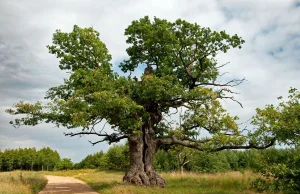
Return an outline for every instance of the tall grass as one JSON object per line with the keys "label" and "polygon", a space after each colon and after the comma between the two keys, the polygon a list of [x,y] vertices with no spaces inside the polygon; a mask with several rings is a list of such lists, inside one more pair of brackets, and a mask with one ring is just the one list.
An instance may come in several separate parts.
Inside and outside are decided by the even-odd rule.
{"label": "tall grass", "polygon": [[147,187],[138,187],[123,183],[122,179],[125,173],[121,172],[112,172],[92,170],[74,170],[72,171],[66,171],[50,172],[54,175],[58,175],[73,176],[82,180],[88,184],[95,190],[102,194],[109,194],[113,193],[118,194],[146,194],[150,193],[177,194],[182,194],[186,193],[191,194],[203,194],[201,193],[210,194],[238,194],[242,193],[247,194],[252,194],[256,192],[250,189],[250,184],[258,175],[246,170],[244,173],[238,172],[219,173],[215,174],[193,173],[185,173],[183,174],[175,172],[171,173],[161,173],[161,176],[165,178],[167,183],[167,188]]}
{"label": "tall grass", "polygon": [[1,172],[0,175],[0,193],[3,194],[28,194],[37,193],[44,188],[47,182],[47,181],[43,175],[37,172],[15,171],[11,172]]}

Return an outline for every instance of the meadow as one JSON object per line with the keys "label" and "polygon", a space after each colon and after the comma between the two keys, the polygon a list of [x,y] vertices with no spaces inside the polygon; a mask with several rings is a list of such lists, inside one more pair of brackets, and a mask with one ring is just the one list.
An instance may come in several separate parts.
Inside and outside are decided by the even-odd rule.
{"label": "meadow", "polygon": [[18,171],[14,171],[10,172],[1,172],[0,175],[0,194],[34,194],[41,190],[46,185],[47,181],[45,177],[40,173],[38,172]]}
{"label": "meadow", "polygon": [[179,172],[175,172],[161,173],[162,177],[164,177],[167,182],[167,187],[165,188],[138,186],[133,186],[122,182],[124,172],[103,171],[92,169],[83,169],[79,170],[50,171],[36,172],[21,171],[5,172],[0,172],[0,194],[33,194],[37,193],[46,185],[47,181],[43,175],[71,176],[82,180],[92,187],[96,191],[102,194],[109,194],[113,193],[118,194],[154,194],[158,193],[167,194],[182,194],[186,193],[191,194],[253,194],[257,193],[251,186],[252,181],[260,176],[250,171],[238,172],[240,171],[231,172],[210,174],[206,173],[196,173],[184,172],[183,174]]}
{"label": "meadow", "polygon": [[201,173],[189,173],[187,172],[182,174],[178,172],[160,173],[167,180],[167,188],[149,187],[140,186],[142,187],[133,186],[122,182],[124,172],[114,172],[94,170],[69,170],[67,171],[62,171],[44,172],[44,173],[53,175],[64,176],[73,176],[84,181],[96,191],[102,194],[109,194],[113,193],[120,194],[152,194],[156,193],[173,194],[180,194],[184,193],[195,194],[233,194],[238,194],[242,193],[247,194],[252,194],[256,193],[250,186],[252,181],[259,176],[249,171],[241,172],[232,172],[211,174]]}

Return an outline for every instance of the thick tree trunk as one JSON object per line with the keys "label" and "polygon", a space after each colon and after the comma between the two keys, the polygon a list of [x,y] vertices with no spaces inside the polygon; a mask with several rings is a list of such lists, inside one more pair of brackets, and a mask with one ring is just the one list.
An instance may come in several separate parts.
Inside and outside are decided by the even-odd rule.
{"label": "thick tree trunk", "polygon": [[136,185],[154,186],[165,187],[165,180],[155,172],[153,165],[153,158],[157,150],[157,143],[154,137],[154,132],[151,126],[146,123],[142,128],[142,134],[129,137],[130,155],[130,166],[123,179],[123,181]]}

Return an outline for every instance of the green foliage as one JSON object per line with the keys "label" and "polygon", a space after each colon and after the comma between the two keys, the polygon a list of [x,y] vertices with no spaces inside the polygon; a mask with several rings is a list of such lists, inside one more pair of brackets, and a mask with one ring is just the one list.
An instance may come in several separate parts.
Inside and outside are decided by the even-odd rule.
{"label": "green foliage", "polygon": [[[110,144],[134,136],[143,136],[144,144],[147,135],[166,147],[174,144],[209,152],[219,151],[227,149],[262,149],[270,147],[276,142],[289,145],[299,146],[300,122],[300,93],[295,89],[290,90],[289,100],[285,102],[281,100],[278,106],[268,105],[263,109],[258,109],[251,123],[257,127],[247,134],[240,130],[237,123],[238,117],[230,115],[222,106],[219,99],[228,99],[236,101],[232,95],[236,93],[231,88],[240,84],[243,80],[234,79],[223,83],[219,83],[220,69],[223,65],[217,65],[216,54],[225,53],[232,48],[240,48],[245,41],[237,35],[230,35],[223,31],[217,32],[207,28],[179,19],[173,22],[157,18],[151,20],[147,16],[138,20],[133,21],[125,30],[128,46],[127,50],[128,58],[118,66],[124,73],[129,72],[126,76],[121,76],[112,70],[111,57],[105,45],[100,39],[100,34],[92,28],[81,28],[75,25],[72,32],[66,33],[58,30],[54,33],[52,45],[47,46],[49,52],[58,58],[61,70],[69,70],[69,77],[64,80],[64,84],[50,88],[45,96],[50,102],[46,104],[39,102],[31,104],[21,101],[5,111],[11,115],[23,115],[10,123],[17,127],[23,125],[35,125],[44,122],[75,129],[81,128],[81,131],[72,132],[65,134],[71,136],[92,134],[102,138],[92,144],[106,141]],[[268,160],[258,152],[247,151],[243,152],[198,153],[190,155],[188,150],[174,151],[169,152],[167,157],[165,152],[160,151],[154,160],[156,168],[163,170],[181,169],[208,172],[226,171],[232,169],[236,170],[248,168],[259,170],[264,168],[259,161]],[[90,156],[75,167],[107,168],[117,170],[124,170],[128,165],[128,147],[114,146],[105,154],[97,156]],[[17,159],[13,157],[6,157],[12,153],[5,153],[2,157],[0,165],[2,169],[12,170],[22,166],[29,168],[30,162],[48,170],[53,169],[59,159],[58,155],[45,148],[35,157]],[[297,174],[292,164],[277,167],[277,159],[271,157],[269,163],[277,170],[272,170],[272,176],[277,176],[277,171],[283,171],[287,174]],[[181,123],[175,128],[169,123],[171,112],[183,107],[185,111],[181,118]],[[102,130],[95,129],[105,122],[113,129],[112,133]],[[138,78],[131,76],[131,72],[145,68],[143,74]],[[278,180],[286,180],[284,175],[278,175]],[[210,134],[205,137],[201,136],[203,130]],[[186,156],[186,162],[180,158],[182,154]],[[177,157],[177,166],[172,160]]]}
{"label": "green foliage", "polygon": [[240,157],[238,156],[240,156],[238,152],[236,151],[224,151],[224,155],[226,156],[228,164],[229,165],[231,170],[235,171],[240,170],[240,166],[239,161]]}
{"label": "green foliage", "polygon": [[56,163],[55,168],[57,170],[68,170],[73,169],[73,161],[72,163],[71,159],[68,158],[64,158],[62,159],[58,162]]}
{"label": "green foliage", "polygon": [[[277,97],[280,102],[276,108],[274,105],[266,105],[265,109],[256,109],[257,113],[253,118],[252,123],[256,125],[258,129],[255,133],[260,133],[267,137],[273,136],[279,143],[297,147],[299,147],[300,139],[300,93],[295,88],[291,88],[289,91],[288,101],[284,101],[282,97]],[[269,165],[264,166],[261,170],[262,173],[268,180],[258,179],[253,185],[259,190],[281,191],[285,193],[298,193],[300,189],[300,173],[299,168],[300,164],[300,160],[299,156],[300,152],[299,148],[297,149],[291,150],[287,153],[275,154],[273,153],[265,158],[265,159]],[[270,159],[272,163],[269,162]]]}
{"label": "green foliage", "polygon": [[57,151],[53,151],[49,147],[45,148],[42,148],[39,152],[38,156],[38,160],[42,165],[42,170],[47,170],[54,169],[56,163],[60,161],[60,157]]}
{"label": "green foliage", "polygon": [[57,151],[53,150],[48,147],[47,148],[43,148],[37,151],[35,148],[25,148],[23,149],[21,148],[13,150],[14,149],[7,149],[2,152],[0,150],[0,171],[4,171],[21,170],[53,170],[56,163],[60,161],[60,157]]}
{"label": "green foliage", "polygon": [[[217,149],[221,147],[235,146],[245,144],[247,137],[241,136],[236,123],[237,117],[232,117],[223,109],[219,100],[225,98],[234,100],[233,96],[227,96],[235,93],[228,88],[240,84],[243,80],[232,80],[224,84],[217,83],[222,65],[217,65],[216,55],[221,52],[225,53],[232,48],[240,48],[245,41],[237,35],[230,35],[223,31],[218,32],[180,19],[172,22],[154,17],[152,22],[148,16],[134,21],[125,29],[128,46],[126,50],[128,54],[128,59],[124,60],[119,66],[123,72],[131,72],[137,69],[146,67],[144,73],[139,78],[128,76],[120,76],[112,70],[111,57],[105,45],[100,39],[100,33],[91,28],[81,28],[75,24],[72,32],[67,33],[57,30],[53,35],[52,45],[48,45],[49,52],[58,58],[61,70],[69,70],[69,77],[64,80],[64,84],[50,88],[45,97],[51,101],[47,105],[39,102],[32,104],[21,101],[6,111],[13,115],[25,115],[21,118],[18,118],[11,122],[16,127],[23,125],[36,125],[42,122],[51,123],[70,128],[82,128],[81,132],[69,133],[70,136],[92,134],[97,135],[109,143],[117,142],[122,139],[142,133],[141,129],[143,125],[150,120],[156,137],[164,137],[177,136],[177,144],[184,145],[183,139],[186,141],[199,135],[201,130],[207,130],[213,137],[208,141],[199,141],[199,145],[189,142],[188,147],[197,146],[204,150]],[[180,106],[188,109],[182,118],[182,128],[174,129],[165,123],[169,113]],[[106,121],[115,131],[110,134],[103,131],[99,134],[93,128],[102,121]]]}
{"label": "green foliage", "polygon": [[[200,68],[206,76],[201,77],[201,82],[215,79],[218,74],[218,70],[214,67],[216,62],[207,58],[208,56],[212,57],[216,56],[218,52],[227,52],[228,49],[238,47],[245,42],[238,35],[231,36],[225,33],[225,31],[217,32],[210,29],[201,27],[197,24],[191,24],[186,21],[179,19],[174,22],[169,22],[163,19],[156,18],[155,17],[153,23],[147,15],[146,17],[133,21],[125,31],[125,35],[128,37],[126,42],[131,45],[126,51],[130,57],[130,59],[123,62],[120,66],[123,71],[133,71],[140,64],[155,65],[158,67],[153,73],[159,77],[162,77],[166,75],[172,75],[174,70],[177,77],[183,83],[188,86],[189,79],[185,73],[184,66],[192,62],[190,60],[202,60],[203,64],[199,61],[194,64],[191,69],[191,74],[198,75]],[[180,54],[180,56],[176,56],[176,54]],[[177,52],[181,50],[183,52]]]}
{"label": "green foliage", "polygon": [[116,145],[112,146],[114,147],[109,148],[109,149],[105,155],[106,161],[106,168],[110,170],[126,170],[129,165],[129,151],[128,146]]}
{"label": "green foliage", "polygon": [[[270,167],[274,165],[282,164],[286,163],[283,161],[292,161],[293,159],[298,157],[299,151],[294,151],[290,149],[278,149],[270,148],[272,149],[260,150],[252,150],[238,151],[226,150],[219,152],[212,153],[206,152],[194,152],[193,150],[187,151],[192,153],[191,155],[187,155],[189,162],[184,167],[184,171],[203,172],[214,173],[232,171],[240,171],[251,170],[257,172],[265,172],[266,167]],[[168,172],[169,171],[180,171],[178,155],[180,153],[175,150],[168,150],[167,152],[163,150],[159,150],[155,156],[154,160],[155,168],[156,170]]]}
{"label": "green foliage", "polygon": [[276,108],[273,104],[266,105],[264,109],[257,108],[256,110],[257,114],[253,118],[252,124],[256,125],[258,129],[255,133],[260,133],[264,135],[269,137],[271,136],[275,137],[278,142],[289,145],[294,145],[298,146],[300,142],[300,93],[296,88],[291,88],[289,91],[288,101],[284,102],[282,97],[277,97],[280,101],[278,106]]}
{"label": "green foliage", "polygon": [[172,171],[179,170],[177,154],[171,151],[165,152],[167,151],[162,150],[158,150],[154,158],[154,166],[156,170],[161,171]]}
{"label": "green foliage", "polygon": [[237,152],[238,164],[238,169],[251,169],[256,170],[260,168],[261,168],[261,163],[262,157],[264,158],[266,154],[267,153],[273,149],[270,149],[266,150],[259,151],[253,150],[248,150],[241,152]]}
{"label": "green foliage", "polygon": [[201,153],[197,153],[197,155],[195,158],[194,165],[193,169],[197,171],[211,173],[224,172],[229,171],[231,170],[225,154],[223,153],[225,152],[215,153],[211,153],[199,152]]}
{"label": "green foliage", "polygon": [[65,33],[58,30],[53,34],[53,45],[47,47],[50,53],[55,55],[62,60],[60,60],[60,68],[75,71],[82,68],[94,69],[101,65],[109,68],[111,64],[110,63],[111,58],[106,47],[104,43],[100,41],[99,33],[92,28],[81,28],[75,25],[71,33]]}
{"label": "green foliage", "polygon": [[94,154],[89,155],[86,157],[80,162],[79,163],[74,165],[75,168],[80,169],[84,168],[89,169],[100,169],[105,170],[103,169],[110,170],[121,171],[125,171],[129,165],[129,149],[127,144],[125,145],[115,145],[109,148],[107,152],[105,153],[101,151]]}
{"label": "green foliage", "polygon": [[79,169],[82,168],[93,169],[97,168],[99,169],[103,169],[107,166],[107,162],[105,157],[105,153],[101,152],[97,152],[97,153],[86,156],[82,161],[77,164],[75,164],[75,168]]}
{"label": "green foliage", "polygon": [[[264,177],[258,179],[252,183],[253,187],[260,191],[280,192],[287,193],[298,193],[300,189],[300,168],[299,170],[300,162],[300,149],[292,149],[283,151],[278,151],[273,150],[271,154],[263,158],[263,164],[260,171]],[[272,154],[272,158],[268,157]]]}

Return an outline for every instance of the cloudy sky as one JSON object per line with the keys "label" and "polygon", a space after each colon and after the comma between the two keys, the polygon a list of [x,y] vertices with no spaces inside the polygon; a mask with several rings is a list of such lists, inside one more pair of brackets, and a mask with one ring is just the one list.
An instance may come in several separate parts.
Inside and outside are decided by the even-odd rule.
{"label": "cloudy sky", "polygon": [[65,75],[58,67],[58,62],[56,58],[47,52],[46,45],[51,44],[52,33],[57,29],[64,31],[71,31],[74,24],[84,27],[92,26],[100,32],[102,41],[105,42],[113,57],[114,68],[117,70],[118,63],[127,57],[125,50],[127,46],[125,42],[124,29],[129,25],[131,21],[146,16],[164,18],[172,21],[181,18],[193,23],[195,22],[204,27],[209,27],[215,30],[225,30],[231,34],[237,34],[246,40],[243,49],[230,51],[217,57],[220,64],[228,62],[231,63],[222,70],[229,73],[226,78],[244,78],[248,80],[234,90],[241,93],[236,98],[244,104],[243,109],[233,102],[223,102],[224,106],[234,115],[239,115],[242,121],[249,119],[255,112],[255,107],[262,107],[268,103],[276,103],[276,97],[281,95],[286,96],[288,90],[291,86],[300,89],[300,0],[164,0],[100,0],[0,0],[0,144],[0,149],[24,147],[32,147],[41,148],[47,146],[57,150],[64,157],[68,157],[77,163],[88,154],[108,149],[108,145],[104,144],[90,145],[88,140],[98,140],[93,137],[74,138],[66,137],[62,133],[68,130],[44,124],[34,127],[22,127],[15,130],[8,122],[14,118],[3,111],[20,100],[31,102],[43,99],[45,92],[49,87],[61,84]]}

